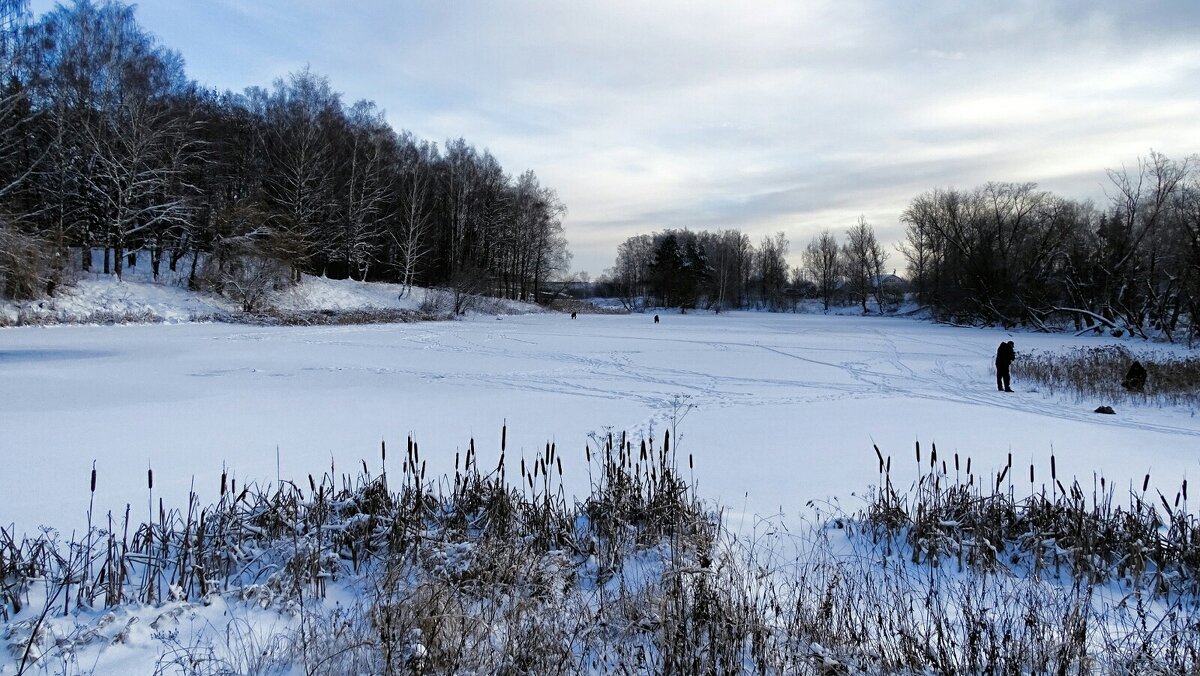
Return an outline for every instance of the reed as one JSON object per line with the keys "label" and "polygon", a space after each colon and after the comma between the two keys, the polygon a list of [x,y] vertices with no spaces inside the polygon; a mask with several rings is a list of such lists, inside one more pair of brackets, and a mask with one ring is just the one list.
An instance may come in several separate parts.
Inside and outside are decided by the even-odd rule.
{"label": "reed", "polygon": [[[1152,488],[1149,475],[1122,491],[1101,476],[1072,480],[1056,457],[1026,474],[1010,457],[996,471],[932,446],[914,449],[919,475],[906,489],[897,485],[892,455],[874,447],[878,479],[855,512],[821,502],[799,531],[782,518],[760,519],[749,533],[725,530],[722,517],[676,471],[677,434],[646,440],[610,433],[592,437],[581,452],[561,453],[553,442],[532,450],[510,449],[505,425],[496,464],[480,458],[474,438],[455,459],[453,475],[426,477],[427,452],[412,438],[389,470],[382,444],[378,477],[364,461],[352,475],[328,469],[301,482],[239,483],[223,467],[216,502],[202,506],[193,493],[181,509],[154,502],[145,522],[111,513],[70,541],[49,530],[25,537],[0,527],[0,616],[17,672],[48,671],[91,643],[122,643],[129,626],[75,626],[94,609],[125,607],[129,613],[167,613],[221,596],[236,608],[273,609],[296,619],[268,637],[236,619],[219,634],[186,639],[161,631],[158,673],[420,673],[1195,673],[1200,667],[1200,522],[1189,510],[1186,481],[1171,497]],[[561,482],[573,463],[584,463],[592,482],[586,496],[568,497]],[[334,584],[357,590],[352,605],[324,601]],[[505,473],[508,454],[519,472]],[[55,618],[65,605],[73,617]]]}

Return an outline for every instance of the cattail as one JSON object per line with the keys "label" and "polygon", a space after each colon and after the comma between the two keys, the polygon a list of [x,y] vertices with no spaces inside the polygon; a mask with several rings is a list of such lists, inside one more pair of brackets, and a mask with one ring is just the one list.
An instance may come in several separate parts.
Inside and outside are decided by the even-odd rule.
{"label": "cattail", "polygon": [[1031,484],[1034,483],[1035,479],[1034,465],[1035,464],[1031,463],[1030,468],[1030,480]]}
{"label": "cattail", "polygon": [[365,462],[365,459],[361,460],[364,475],[369,473],[367,466]]}
{"label": "cattail", "polygon": [[919,465],[921,462],[921,458],[920,445],[918,440],[915,445],[916,455],[916,460]]}
{"label": "cattail", "polygon": [[227,490],[227,472],[224,467],[221,475],[220,486],[220,494],[223,498],[226,494]]}
{"label": "cattail", "polygon": [[1050,460],[1051,468],[1051,478],[1056,480],[1056,459],[1053,453]]}
{"label": "cattail", "polygon": [[386,464],[386,441],[381,439],[381,461]]}
{"label": "cattail", "polygon": [[314,479],[311,473],[308,476],[308,480],[310,485],[310,489],[311,493],[316,493],[316,488]]}
{"label": "cattail", "polygon": [[585,458],[587,463],[590,464],[591,460],[590,453],[590,448],[586,443],[585,445]]}
{"label": "cattail", "polygon": [[520,462],[520,473],[523,478],[526,474],[526,470],[525,461],[523,457],[522,458]]}
{"label": "cattail", "polygon": [[881,474],[884,470],[884,459],[879,448],[878,448],[877,444],[873,444],[874,449],[877,455],[878,460],[879,464],[879,470]]}
{"label": "cattail", "polygon": [[1182,483],[1182,491],[1183,499],[1186,500],[1188,499],[1187,494],[1187,481],[1185,478]]}
{"label": "cattail", "polygon": [[1143,484],[1142,491],[1144,494],[1148,489],[1148,484],[1150,479],[1150,475],[1148,472],[1145,476]]}
{"label": "cattail", "polygon": [[455,464],[454,462],[455,471],[458,472],[459,468],[460,457],[460,453],[456,450],[455,459]]}
{"label": "cattail", "polygon": [[666,430],[664,434],[664,442],[663,451],[664,455],[669,453],[670,449],[670,431]]}
{"label": "cattail", "polygon": [[930,455],[931,459],[931,469],[934,468],[937,460],[936,444],[931,444],[931,453]]}
{"label": "cattail", "polygon": [[[90,492],[94,493],[96,489],[97,473],[95,461],[93,461],[93,466],[91,470],[90,477]],[[1186,481],[1185,484],[1186,487]]]}
{"label": "cattail", "polygon": [[693,456],[690,452],[688,458],[689,466],[689,470],[695,469],[694,468]]}
{"label": "cattail", "polygon": [[561,477],[563,474],[562,466],[560,457],[556,457],[555,460],[556,463],[559,476]]}
{"label": "cattail", "polygon": [[971,458],[969,457],[967,459],[966,468],[966,472],[969,476],[971,473]]}
{"label": "cattail", "polygon": [[960,468],[959,459],[959,455],[956,451],[954,454],[954,464],[956,472],[958,472]]}
{"label": "cattail", "polygon": [[151,468],[148,468],[147,473],[148,489],[153,490],[153,472]]}
{"label": "cattail", "polygon": [[506,449],[506,442],[507,426],[505,420],[502,425],[502,433],[501,446],[502,454]]}

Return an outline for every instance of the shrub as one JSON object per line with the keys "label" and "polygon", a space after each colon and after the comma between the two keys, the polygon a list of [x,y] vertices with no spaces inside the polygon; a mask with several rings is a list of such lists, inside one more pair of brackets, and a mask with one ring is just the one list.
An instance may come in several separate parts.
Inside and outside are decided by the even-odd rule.
{"label": "shrub", "polygon": [[27,300],[39,298],[51,294],[61,279],[54,264],[55,255],[51,246],[40,238],[23,232],[6,219],[0,219],[0,298]]}

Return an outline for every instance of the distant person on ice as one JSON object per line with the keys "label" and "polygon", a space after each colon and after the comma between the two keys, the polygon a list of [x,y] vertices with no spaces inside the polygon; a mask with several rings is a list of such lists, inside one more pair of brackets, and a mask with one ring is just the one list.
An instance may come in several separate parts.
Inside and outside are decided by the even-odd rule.
{"label": "distant person on ice", "polygon": [[1001,343],[997,351],[995,361],[997,377],[997,384],[998,390],[1006,392],[1013,392],[1010,386],[1010,366],[1015,358],[1015,343],[1011,341]]}
{"label": "distant person on ice", "polygon": [[1130,391],[1143,392],[1147,381],[1148,373],[1142,364],[1138,361],[1134,361],[1131,365],[1122,383],[1123,388]]}

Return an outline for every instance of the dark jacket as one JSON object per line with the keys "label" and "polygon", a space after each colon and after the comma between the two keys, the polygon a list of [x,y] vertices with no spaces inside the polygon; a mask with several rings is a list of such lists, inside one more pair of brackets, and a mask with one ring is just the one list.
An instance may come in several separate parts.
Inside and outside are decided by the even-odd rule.
{"label": "dark jacket", "polygon": [[1015,360],[1015,345],[1013,341],[1007,341],[1001,343],[997,351],[996,358],[996,362],[997,366],[1007,366]]}

